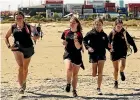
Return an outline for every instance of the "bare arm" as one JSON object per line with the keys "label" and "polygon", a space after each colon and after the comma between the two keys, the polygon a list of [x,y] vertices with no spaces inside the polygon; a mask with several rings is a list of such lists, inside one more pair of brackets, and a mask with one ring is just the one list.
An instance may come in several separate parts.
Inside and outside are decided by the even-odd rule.
{"label": "bare arm", "polygon": [[10,28],[6,34],[5,37],[5,42],[8,48],[12,50],[15,50],[19,48],[14,46],[16,45],[14,44],[11,45],[9,41],[9,37],[10,37],[12,33],[12,29]]}
{"label": "bare arm", "polygon": [[10,27],[5,36],[5,42],[8,48],[12,47],[11,46],[9,41],[9,37],[10,37],[12,33],[12,29]]}

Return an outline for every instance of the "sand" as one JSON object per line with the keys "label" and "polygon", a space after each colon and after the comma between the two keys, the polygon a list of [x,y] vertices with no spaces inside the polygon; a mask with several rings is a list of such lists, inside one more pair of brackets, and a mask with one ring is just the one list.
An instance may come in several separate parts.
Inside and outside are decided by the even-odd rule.
{"label": "sand", "polygon": [[[1,99],[4,100],[18,100],[19,98],[23,100],[78,100],[76,99],[80,100],[107,99],[118,99],[122,100],[127,99],[133,100],[131,99],[139,100],[140,98],[140,63],[139,65],[140,59],[140,51],[138,51],[135,55],[134,53],[130,56],[127,59],[127,63],[125,71],[126,77],[126,81],[121,82],[120,75],[119,78],[119,89],[117,89],[117,90],[113,88],[114,83],[113,74],[113,68],[112,63],[110,60],[110,56],[108,50],[107,53],[107,59],[105,63],[103,76],[102,89],[103,94],[102,96],[98,96],[96,92],[97,84],[97,77],[95,78],[94,79],[91,75],[91,65],[89,64],[87,51],[85,50],[84,54],[81,55],[83,55],[83,59],[85,66],[85,70],[80,69],[79,75],[79,79],[77,89],[79,97],[75,98],[72,97],[72,93],[66,93],[64,89],[65,89],[66,81],[66,71],[62,57],[63,55],[64,49],[61,43],[61,39],[60,38],[63,30],[67,29],[69,25],[70,24],[66,22],[62,24],[63,23],[58,23],[52,22],[54,23],[46,23],[42,24],[42,29],[44,33],[44,35],[43,40],[39,40],[35,46],[35,53],[33,57],[29,66],[29,72],[27,80],[27,88],[25,94],[21,96],[17,93],[19,86],[17,80],[17,74],[18,68],[15,61],[13,54],[7,47],[5,44],[4,40],[4,36],[11,24],[1,24],[1,80]],[[128,28],[128,32],[129,31],[131,35],[136,37],[136,44],[139,50],[140,50],[140,30],[137,28]],[[83,27],[83,33],[84,35],[92,28],[86,26],[87,27]],[[103,30],[107,33],[111,32],[111,28],[106,26]],[[12,42],[12,38],[10,38],[11,40],[11,44]]]}

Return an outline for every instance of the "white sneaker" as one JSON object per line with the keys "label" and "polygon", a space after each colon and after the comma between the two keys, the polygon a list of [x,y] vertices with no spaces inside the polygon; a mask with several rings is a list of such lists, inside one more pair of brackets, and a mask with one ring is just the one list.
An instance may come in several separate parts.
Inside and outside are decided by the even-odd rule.
{"label": "white sneaker", "polygon": [[100,88],[97,88],[97,91],[98,95],[103,95]]}

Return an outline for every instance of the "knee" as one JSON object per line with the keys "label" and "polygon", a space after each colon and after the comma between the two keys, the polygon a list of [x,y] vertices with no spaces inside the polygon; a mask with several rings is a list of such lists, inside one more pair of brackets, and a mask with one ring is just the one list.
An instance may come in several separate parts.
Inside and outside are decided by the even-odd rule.
{"label": "knee", "polygon": [[23,68],[24,73],[25,72],[28,72],[28,68]]}
{"label": "knee", "polygon": [[18,70],[19,72],[23,72],[24,68],[23,70],[23,66],[20,66]]}
{"label": "knee", "polygon": [[22,63],[18,63],[19,68],[23,68],[23,64]]}
{"label": "knee", "polygon": [[77,78],[78,77],[78,73],[73,73],[73,78]]}
{"label": "knee", "polygon": [[120,69],[116,68],[115,67],[114,72],[118,72],[119,70]]}
{"label": "knee", "polygon": [[102,72],[98,72],[98,76],[102,76]]}
{"label": "knee", "polygon": [[70,68],[67,68],[67,72],[72,72],[72,67],[68,67]]}
{"label": "knee", "polygon": [[121,66],[124,67],[126,66],[123,62]]}
{"label": "knee", "polygon": [[96,73],[92,73],[92,76],[95,77],[96,77]]}

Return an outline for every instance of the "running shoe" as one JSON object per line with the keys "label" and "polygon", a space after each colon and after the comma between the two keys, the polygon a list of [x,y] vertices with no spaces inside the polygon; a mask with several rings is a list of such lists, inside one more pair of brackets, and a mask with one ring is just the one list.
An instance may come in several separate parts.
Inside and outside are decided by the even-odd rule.
{"label": "running shoe", "polygon": [[24,89],[21,87],[19,90],[19,94],[24,94]]}
{"label": "running shoe", "polygon": [[115,81],[114,86],[115,89],[119,88],[118,87],[118,81]]}
{"label": "running shoe", "polygon": [[66,92],[70,92],[71,84],[67,84],[66,87],[65,91],[66,89]]}
{"label": "running shoe", "polygon": [[26,88],[26,81],[25,81],[22,86],[23,90],[27,89]]}
{"label": "running shoe", "polygon": [[120,72],[121,80],[124,81],[125,81],[125,77],[124,72]]}
{"label": "running shoe", "polygon": [[77,96],[77,91],[75,90],[71,91],[73,92],[73,97],[77,97],[78,95]]}
{"label": "running shoe", "polygon": [[97,91],[98,95],[103,95],[100,88],[97,88]]}

